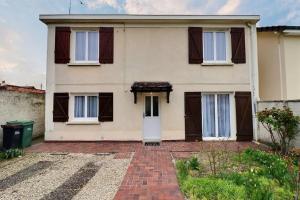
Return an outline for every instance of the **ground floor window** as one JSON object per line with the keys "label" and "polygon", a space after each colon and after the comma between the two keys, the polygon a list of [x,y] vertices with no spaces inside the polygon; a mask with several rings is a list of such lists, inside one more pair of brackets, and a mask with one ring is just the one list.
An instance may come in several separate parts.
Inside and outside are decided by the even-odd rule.
{"label": "ground floor window", "polygon": [[74,100],[73,106],[73,110],[74,114],[73,115],[74,120],[98,120],[98,96],[96,95],[77,95],[77,94],[73,96],[73,102]]}
{"label": "ground floor window", "polygon": [[226,93],[218,94],[205,93],[203,94],[202,95],[202,125],[203,129],[202,131],[203,137],[210,138],[227,138],[231,136],[231,123],[230,118],[231,120],[230,103],[230,94],[224,94]]}

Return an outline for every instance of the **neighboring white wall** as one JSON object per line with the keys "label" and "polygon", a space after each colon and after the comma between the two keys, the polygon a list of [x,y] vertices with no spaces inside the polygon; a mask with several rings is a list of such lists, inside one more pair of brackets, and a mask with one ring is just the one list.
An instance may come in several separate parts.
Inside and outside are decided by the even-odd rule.
{"label": "neighboring white wall", "polygon": [[[280,101],[262,101],[258,102],[258,111],[261,111],[265,109],[266,108],[273,108],[271,107],[281,108],[285,105],[289,107],[290,107],[294,114],[300,116],[300,100],[296,100],[294,101],[284,101],[286,102]],[[269,134],[263,126],[259,123],[258,132],[258,140],[267,142],[271,142],[271,140]],[[296,147],[300,147],[300,132],[297,136],[295,142],[294,140],[294,144]]]}
{"label": "neighboring white wall", "polygon": [[[44,134],[45,126],[44,128],[45,114],[45,98],[44,94],[26,93],[20,93],[20,92],[0,90],[0,125],[6,124],[7,121],[20,120],[34,120],[33,133],[33,138],[41,136]],[[3,134],[3,130],[1,127],[0,132],[0,146],[2,146]]]}

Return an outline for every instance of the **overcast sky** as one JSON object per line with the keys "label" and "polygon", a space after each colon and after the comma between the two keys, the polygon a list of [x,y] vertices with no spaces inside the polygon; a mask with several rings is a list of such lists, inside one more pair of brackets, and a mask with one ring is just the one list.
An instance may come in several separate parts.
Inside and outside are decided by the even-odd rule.
{"label": "overcast sky", "polygon": [[[8,83],[22,85],[33,85],[39,88],[41,84],[45,85],[46,59],[46,36],[47,38],[46,26],[38,20],[39,14],[64,14],[68,13],[69,0],[0,0],[0,81],[4,80]],[[81,0],[86,5],[81,5],[79,0],[72,0],[72,13],[113,14],[197,14],[257,14],[261,16],[260,26],[279,25],[300,25],[300,0]]]}

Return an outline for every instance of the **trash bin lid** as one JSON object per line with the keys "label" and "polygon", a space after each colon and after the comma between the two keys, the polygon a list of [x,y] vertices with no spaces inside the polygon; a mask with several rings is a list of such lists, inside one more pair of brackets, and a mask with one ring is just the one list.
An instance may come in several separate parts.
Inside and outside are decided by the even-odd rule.
{"label": "trash bin lid", "polygon": [[9,125],[1,125],[1,128],[11,128],[18,129],[23,128],[23,126],[19,124],[13,124]]}
{"label": "trash bin lid", "polygon": [[17,120],[14,120],[16,121],[11,121],[7,122],[7,125],[24,125],[22,126],[30,125],[34,123],[34,121],[28,120],[22,120],[24,121],[20,120],[21,121]]}

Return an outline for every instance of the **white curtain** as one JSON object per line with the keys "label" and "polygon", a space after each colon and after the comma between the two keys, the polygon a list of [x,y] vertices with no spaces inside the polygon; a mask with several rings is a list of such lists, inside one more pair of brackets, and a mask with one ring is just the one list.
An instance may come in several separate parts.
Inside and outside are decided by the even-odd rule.
{"label": "white curtain", "polygon": [[219,137],[229,137],[230,135],[230,107],[229,98],[229,94],[219,94],[217,97],[218,106],[217,104],[218,110],[218,133]]}
{"label": "white curtain", "polygon": [[216,136],[215,131],[215,96],[212,94],[208,94],[210,95],[203,95],[202,97],[203,121],[203,137],[214,137]]}
{"label": "white curtain", "polygon": [[203,35],[204,52],[204,60],[209,61],[214,60],[214,43],[213,32],[204,32]]}
{"label": "white curtain", "polygon": [[88,32],[88,60],[91,61],[96,61],[98,58],[98,45],[99,47],[98,42],[99,38],[98,36],[98,32]]}
{"label": "white curtain", "polygon": [[216,59],[219,61],[225,61],[226,59],[226,39],[225,32],[216,32]]}
{"label": "white curtain", "polygon": [[75,118],[80,118],[84,117],[85,109],[85,96],[75,96],[75,100],[74,113]]}
{"label": "white curtain", "polygon": [[97,103],[97,98],[98,100],[97,96],[88,96],[87,105],[87,117],[97,117],[97,108],[98,110]]}
{"label": "white curtain", "polygon": [[76,50],[75,57],[76,61],[81,61],[85,60],[86,43],[86,32],[76,32],[76,43],[75,52]]}

